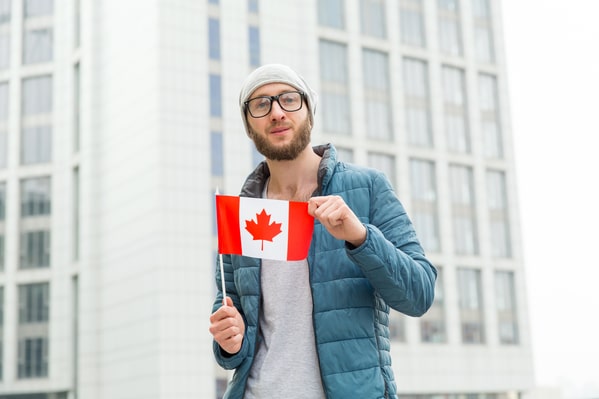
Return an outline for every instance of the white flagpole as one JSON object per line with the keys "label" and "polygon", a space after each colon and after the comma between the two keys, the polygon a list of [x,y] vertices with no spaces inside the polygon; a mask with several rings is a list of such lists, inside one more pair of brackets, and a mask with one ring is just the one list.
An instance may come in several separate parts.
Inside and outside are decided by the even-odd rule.
{"label": "white flagpole", "polygon": [[226,306],[226,289],[224,273],[223,260],[222,254],[219,253],[220,265],[221,282],[222,286],[223,298],[223,306]]}
{"label": "white flagpole", "polygon": [[[223,306],[226,306],[226,288],[224,271],[223,260],[222,254],[219,251],[219,258],[220,270],[221,280],[223,299]],[[217,186],[215,193],[215,200],[217,195],[219,194]]]}

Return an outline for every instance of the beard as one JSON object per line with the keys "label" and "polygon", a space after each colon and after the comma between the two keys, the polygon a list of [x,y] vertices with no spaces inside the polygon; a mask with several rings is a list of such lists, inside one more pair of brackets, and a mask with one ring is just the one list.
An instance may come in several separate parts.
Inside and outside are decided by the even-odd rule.
{"label": "beard", "polygon": [[270,160],[279,161],[287,161],[296,159],[301,152],[310,144],[311,125],[308,117],[299,127],[297,135],[295,135],[290,143],[284,146],[276,146],[269,143],[266,137],[260,135],[252,129],[250,128],[251,137],[256,147],[257,151]]}

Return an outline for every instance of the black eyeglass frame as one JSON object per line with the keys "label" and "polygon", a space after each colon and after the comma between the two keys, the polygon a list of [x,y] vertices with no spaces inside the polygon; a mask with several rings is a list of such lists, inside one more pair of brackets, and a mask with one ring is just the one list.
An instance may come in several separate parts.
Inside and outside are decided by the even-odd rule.
{"label": "black eyeglass frame", "polygon": [[[296,112],[302,109],[304,103],[305,95],[304,91],[295,90],[297,91],[288,91],[277,95],[271,96],[259,96],[249,99],[244,102],[245,111],[249,113],[252,117],[257,119],[265,117],[270,114],[272,110],[272,106],[274,101],[278,103],[282,110],[289,112]],[[268,111],[264,115],[258,116],[254,116],[250,110],[249,105],[250,102],[257,99],[269,99],[270,101]],[[280,97],[288,94],[292,94],[294,93],[300,94],[300,103],[297,109],[290,110],[281,104],[279,100]]]}

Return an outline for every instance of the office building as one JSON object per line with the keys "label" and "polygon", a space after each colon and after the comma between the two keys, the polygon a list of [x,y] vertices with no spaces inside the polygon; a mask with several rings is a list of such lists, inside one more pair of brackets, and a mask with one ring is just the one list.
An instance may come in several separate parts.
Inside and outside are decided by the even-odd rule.
{"label": "office building", "polygon": [[342,160],[380,168],[387,174],[413,220],[425,250],[439,271],[435,304],[422,319],[391,313],[392,351],[398,389],[402,399],[514,399],[533,386],[532,357],[505,60],[502,38],[501,2],[497,0],[173,0],[154,2],[139,0],[0,0],[0,399],[190,399],[219,397],[230,374],[217,368],[207,322],[216,288],[213,280],[216,246],[213,197],[215,190],[236,195],[244,178],[261,159],[244,133],[237,104],[240,85],[249,72],[263,63],[286,63],[300,72],[319,93],[313,143],[334,142]]}

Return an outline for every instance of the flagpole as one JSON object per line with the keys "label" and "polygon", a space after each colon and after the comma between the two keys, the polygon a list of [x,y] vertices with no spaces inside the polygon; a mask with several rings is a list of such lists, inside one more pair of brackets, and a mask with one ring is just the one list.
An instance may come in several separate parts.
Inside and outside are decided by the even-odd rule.
{"label": "flagpole", "polygon": [[226,306],[226,287],[224,274],[223,259],[222,254],[219,253],[221,281],[222,286],[223,300],[223,306]]}
{"label": "flagpole", "polygon": [[[219,251],[219,259],[220,269],[221,281],[223,297],[222,302],[223,300],[223,306],[226,306],[226,288],[224,271],[223,260],[222,254]],[[215,194],[215,199],[219,192],[218,187],[216,187]]]}

